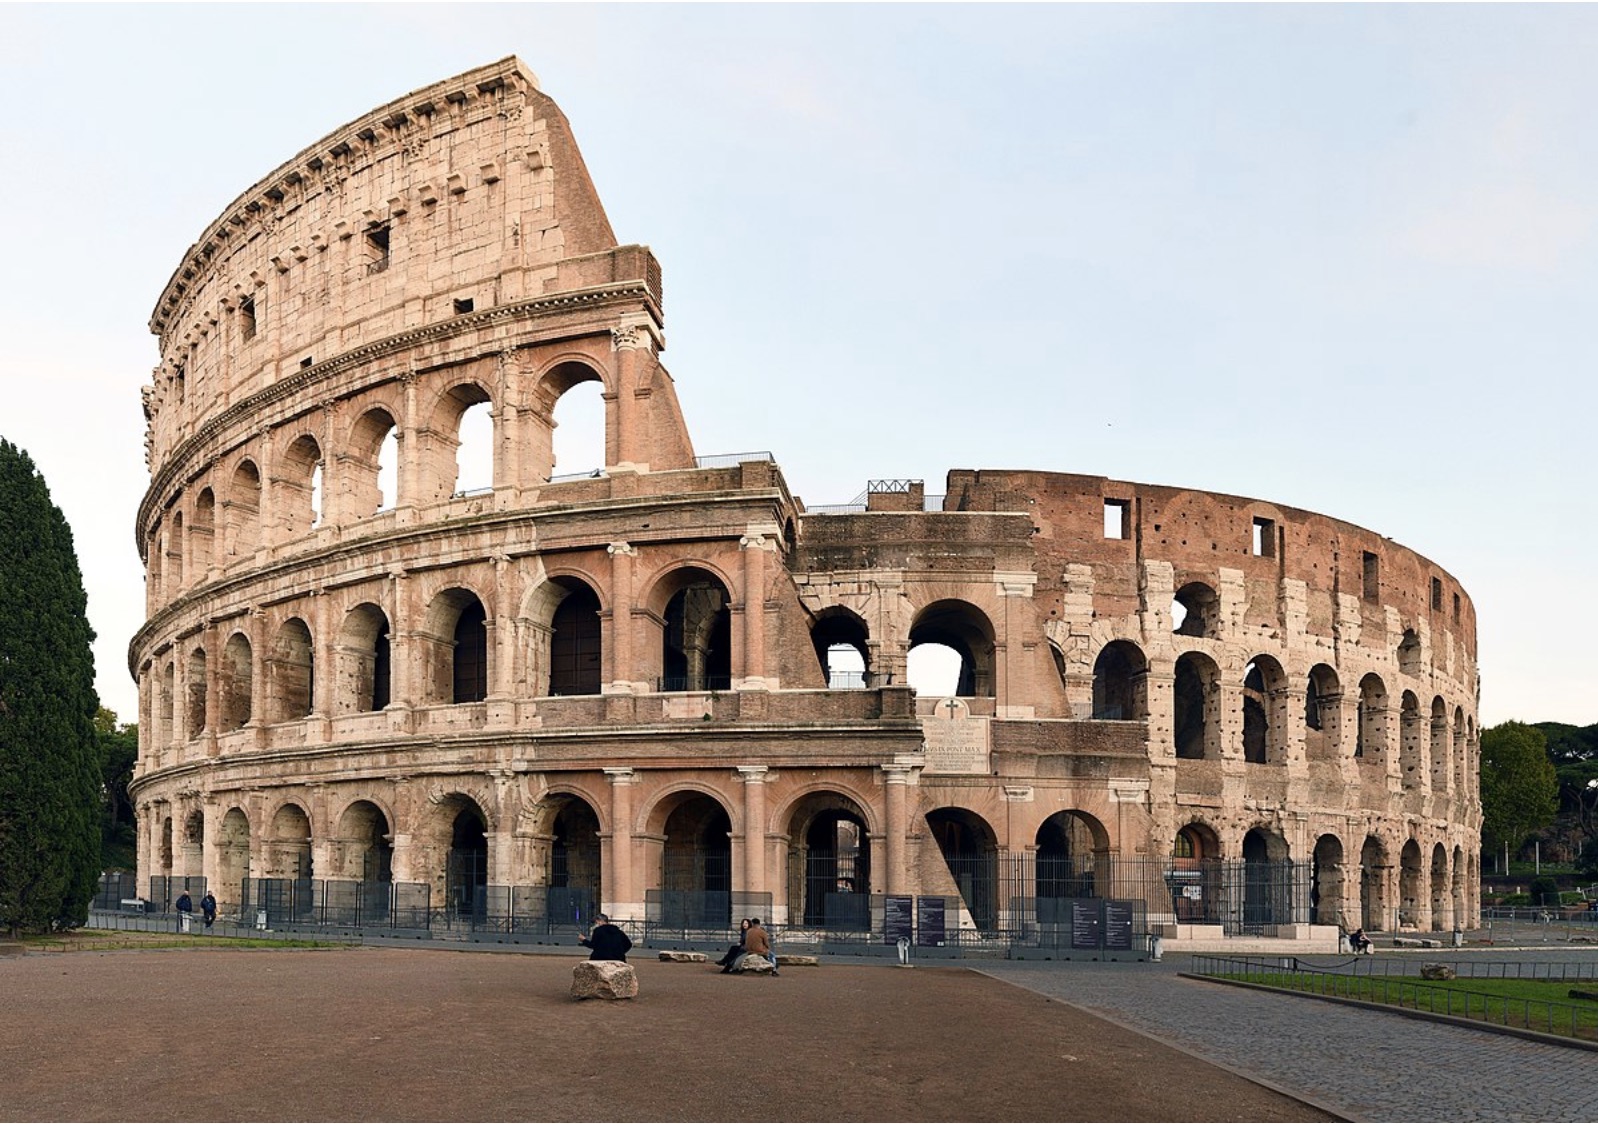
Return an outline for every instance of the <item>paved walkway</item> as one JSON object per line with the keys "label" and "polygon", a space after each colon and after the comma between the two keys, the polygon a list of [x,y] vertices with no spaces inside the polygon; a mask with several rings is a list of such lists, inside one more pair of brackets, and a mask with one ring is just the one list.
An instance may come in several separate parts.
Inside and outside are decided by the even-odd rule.
{"label": "paved walkway", "polygon": [[[1092,1012],[1303,1099],[1351,1120],[1412,1121],[1598,1121],[1598,1054],[1321,1001],[1179,978],[1188,958],[1173,957],[1158,965],[1000,961],[969,965],[992,976]],[[1592,951],[1570,955],[1592,960]]]}

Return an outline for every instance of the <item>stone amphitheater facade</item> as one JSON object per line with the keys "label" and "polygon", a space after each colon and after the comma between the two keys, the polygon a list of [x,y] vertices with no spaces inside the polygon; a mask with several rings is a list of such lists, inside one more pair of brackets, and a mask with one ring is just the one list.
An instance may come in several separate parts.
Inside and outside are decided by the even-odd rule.
{"label": "stone amphitheater facade", "polygon": [[[672,893],[719,893],[792,927],[821,922],[825,895],[912,895],[947,895],[968,927],[1016,925],[1016,870],[1038,897],[1120,892],[1143,897],[1151,930],[1191,937],[1246,930],[1201,902],[1204,863],[1302,872],[1253,919],[1252,931],[1309,938],[1318,926],[1441,929],[1471,925],[1479,914],[1475,614],[1458,581],[1428,559],[1359,526],[1262,500],[1063,473],[955,470],[931,503],[918,482],[874,481],[863,504],[807,511],[769,456],[697,457],[664,365],[661,269],[646,246],[618,245],[565,117],[514,57],[409,94],[335,131],[272,171],[213,220],[173,273],[151,318],[162,358],[145,393],[150,484],[136,521],[147,572],[148,619],[129,646],[140,695],[140,755],[134,780],[141,885],[203,876],[228,911],[252,877],[424,886],[436,907],[497,886],[532,914],[556,891],[589,895],[615,917],[641,919],[671,908]],[[598,383],[605,417],[603,468],[574,479],[554,474],[554,408],[567,392]],[[492,488],[464,493],[457,487],[461,418],[482,403],[492,412]],[[952,689],[920,694],[909,685],[912,648],[939,644],[961,667]]]}

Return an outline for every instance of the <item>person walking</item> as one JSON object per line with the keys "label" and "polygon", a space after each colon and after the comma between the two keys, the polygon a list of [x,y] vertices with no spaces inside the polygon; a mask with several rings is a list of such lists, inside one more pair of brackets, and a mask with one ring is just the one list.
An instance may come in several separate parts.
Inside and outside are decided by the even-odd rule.
{"label": "person walking", "polygon": [[632,942],[625,932],[611,922],[606,914],[600,913],[595,916],[597,923],[589,934],[579,940],[579,944],[592,950],[589,959],[593,961],[626,961],[626,954],[632,946]]}

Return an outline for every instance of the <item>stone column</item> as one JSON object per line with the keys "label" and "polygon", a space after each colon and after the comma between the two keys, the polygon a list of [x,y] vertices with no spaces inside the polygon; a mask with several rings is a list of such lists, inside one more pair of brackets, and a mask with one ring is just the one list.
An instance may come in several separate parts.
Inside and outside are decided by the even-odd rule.
{"label": "stone column", "polygon": [[895,763],[882,766],[885,788],[886,821],[884,891],[889,894],[901,894],[908,890],[905,865],[909,824],[908,788],[915,784],[920,766]]}
{"label": "stone column", "polygon": [[611,818],[612,822],[608,849],[602,852],[601,875],[604,896],[610,899],[601,903],[601,909],[615,918],[634,919],[638,912],[634,892],[631,787],[637,782],[637,774],[630,768],[604,768],[604,772],[612,787]]}
{"label": "stone column", "polygon": [[610,636],[603,638],[602,651],[605,666],[602,670],[607,686],[606,693],[632,693],[636,670],[633,653],[632,590],[633,561],[637,551],[628,542],[618,541],[606,547],[612,563],[611,586]]}
{"label": "stone column", "polygon": [[765,841],[765,786],[768,770],[766,766],[738,766],[737,771],[744,786],[744,869],[742,889],[753,894],[764,893],[767,885],[766,873],[767,859]]}
{"label": "stone column", "polygon": [[776,542],[761,530],[753,530],[739,540],[743,558],[742,638],[736,649],[741,655],[741,668],[733,668],[734,677],[742,670],[741,682],[736,680],[733,685],[737,689],[766,690],[764,621],[765,555],[776,550]]}

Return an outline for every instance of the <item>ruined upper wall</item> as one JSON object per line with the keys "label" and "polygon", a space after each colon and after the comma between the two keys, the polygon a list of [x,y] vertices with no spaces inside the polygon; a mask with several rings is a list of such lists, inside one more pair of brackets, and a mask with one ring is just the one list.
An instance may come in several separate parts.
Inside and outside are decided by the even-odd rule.
{"label": "ruined upper wall", "polygon": [[[1370,530],[1325,515],[1247,497],[1112,480],[1106,477],[1018,470],[953,470],[948,474],[946,510],[1029,512],[1037,529],[1032,541],[1040,560],[1037,596],[1051,596],[1060,589],[1066,564],[1091,564],[1095,578],[1095,601],[1102,612],[1136,612],[1139,602],[1140,562],[1151,559],[1171,564],[1175,589],[1195,580],[1214,584],[1221,568],[1239,572],[1250,592],[1251,611],[1264,624],[1276,619],[1282,582],[1304,582],[1307,606],[1306,631],[1330,637],[1342,605],[1357,605],[1367,636],[1424,625],[1434,637],[1450,633],[1473,665],[1477,655],[1474,606],[1456,578],[1424,556]],[[1107,534],[1106,508],[1124,504],[1120,538]],[[1389,608],[1398,614],[1396,624],[1388,619]]]}
{"label": "ruined upper wall", "polygon": [[[145,392],[150,468],[157,471],[172,448],[195,432],[208,416],[297,372],[377,341],[464,313],[611,282],[616,240],[564,116],[518,59],[508,58],[396,99],[331,133],[274,170],[228,206],[187,253],[156,304],[149,328],[160,338],[161,362]],[[658,276],[649,285],[658,299]]]}

